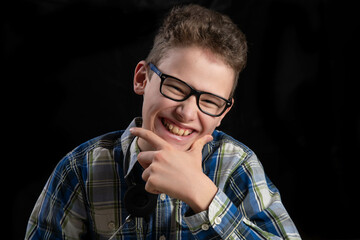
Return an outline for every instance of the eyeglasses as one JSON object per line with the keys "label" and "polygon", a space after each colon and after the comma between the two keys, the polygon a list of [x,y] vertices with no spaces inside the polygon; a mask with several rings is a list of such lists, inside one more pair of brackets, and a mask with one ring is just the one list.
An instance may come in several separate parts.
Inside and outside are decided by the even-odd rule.
{"label": "eyeglasses", "polygon": [[149,63],[150,69],[154,72],[159,76],[161,80],[160,89],[160,93],[165,97],[174,101],[180,102],[184,101],[191,96],[196,95],[197,105],[201,112],[211,116],[216,117],[220,116],[232,105],[232,101],[226,99],[220,96],[211,93],[199,91],[196,90],[185,82],[179,79],[163,73],[154,65],[151,63]]}

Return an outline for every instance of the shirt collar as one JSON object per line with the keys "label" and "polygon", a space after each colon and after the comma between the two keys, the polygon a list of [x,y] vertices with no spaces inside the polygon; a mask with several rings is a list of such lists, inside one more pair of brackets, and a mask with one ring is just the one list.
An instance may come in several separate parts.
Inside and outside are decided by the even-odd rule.
{"label": "shirt collar", "polygon": [[127,172],[125,176],[125,179],[131,171],[134,166],[135,165],[137,161],[137,157],[140,152],[140,150],[137,143],[138,137],[135,137],[132,142],[130,146],[130,150],[129,159],[126,159],[124,160],[129,161],[129,167]]}
{"label": "shirt collar", "polygon": [[[121,147],[123,152],[124,158],[123,160],[124,164],[123,168],[125,169],[127,164],[128,167],[129,165],[126,175],[129,173],[135,164],[137,160],[137,154],[139,153],[139,149],[137,146],[137,137],[131,134],[130,132],[130,128],[135,127],[141,127],[142,125],[142,118],[138,117],[134,118],[122,135],[121,138]],[[128,153],[129,150],[129,155]]]}

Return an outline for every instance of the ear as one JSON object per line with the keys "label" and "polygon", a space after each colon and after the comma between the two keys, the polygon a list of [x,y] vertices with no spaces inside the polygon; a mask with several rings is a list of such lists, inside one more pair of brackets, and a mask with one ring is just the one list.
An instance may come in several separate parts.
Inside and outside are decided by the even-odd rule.
{"label": "ear", "polygon": [[221,123],[222,120],[231,109],[234,104],[234,98],[232,98],[231,102],[232,100],[232,105],[228,108],[226,110],[222,115],[218,117],[219,119],[216,127],[218,127],[222,124]]}
{"label": "ear", "polygon": [[134,92],[139,95],[143,95],[144,94],[146,85],[148,81],[147,69],[147,65],[145,61],[140,61],[137,65],[135,69],[134,76],[134,83],[133,81],[134,87]]}

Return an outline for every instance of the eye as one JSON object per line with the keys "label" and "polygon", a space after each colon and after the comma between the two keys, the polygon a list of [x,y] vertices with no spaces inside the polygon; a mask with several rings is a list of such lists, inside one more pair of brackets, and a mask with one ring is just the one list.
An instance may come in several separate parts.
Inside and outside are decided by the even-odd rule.
{"label": "eye", "polygon": [[220,108],[224,106],[225,102],[221,99],[217,97],[211,95],[203,94],[201,97],[200,101],[202,106],[208,108]]}
{"label": "eye", "polygon": [[165,84],[164,82],[164,86],[168,88],[169,88],[170,91],[181,93],[184,93],[183,89],[182,89],[178,86],[174,84],[168,83]]}
{"label": "eye", "polygon": [[180,100],[187,96],[190,93],[191,89],[189,89],[189,87],[182,82],[176,79],[169,77],[167,77],[164,81],[162,87],[162,93],[169,97]]}
{"label": "eye", "polygon": [[204,100],[201,102],[211,105],[215,105],[213,106],[219,107],[218,104],[217,105],[214,101],[208,100]]}

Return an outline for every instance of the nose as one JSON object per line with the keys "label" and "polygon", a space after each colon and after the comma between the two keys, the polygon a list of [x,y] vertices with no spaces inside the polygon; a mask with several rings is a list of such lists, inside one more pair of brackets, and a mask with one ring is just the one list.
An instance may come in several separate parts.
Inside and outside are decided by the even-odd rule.
{"label": "nose", "polygon": [[179,104],[176,109],[176,118],[178,118],[177,120],[184,122],[189,122],[193,121],[196,117],[198,110],[199,110],[196,101],[197,101],[195,96],[192,96],[182,102],[179,102]]}

